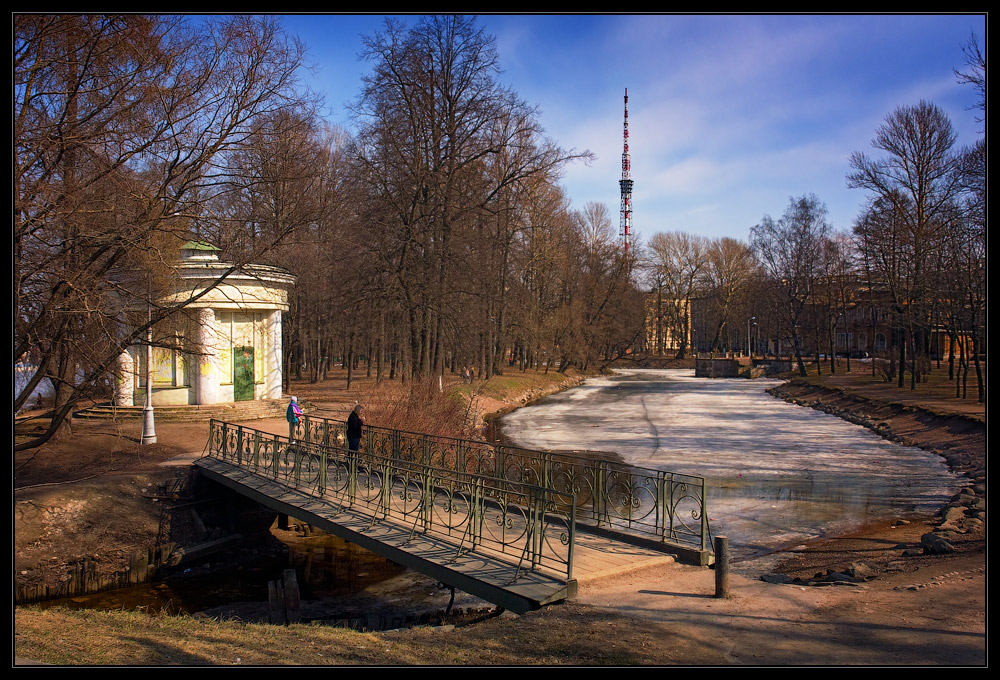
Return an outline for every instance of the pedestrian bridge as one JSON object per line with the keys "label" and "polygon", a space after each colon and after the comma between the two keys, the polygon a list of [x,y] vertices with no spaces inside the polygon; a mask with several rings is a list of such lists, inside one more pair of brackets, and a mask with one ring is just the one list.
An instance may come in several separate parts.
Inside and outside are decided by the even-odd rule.
{"label": "pedestrian bridge", "polygon": [[275,511],[296,518],[456,588],[519,613],[573,597],[579,582],[641,566],[679,559],[706,565],[709,561],[704,479],[569,455],[527,450],[367,426],[360,452],[342,448],[344,422],[305,417],[293,440],[258,429],[212,420],[207,455],[194,463],[203,475]]}

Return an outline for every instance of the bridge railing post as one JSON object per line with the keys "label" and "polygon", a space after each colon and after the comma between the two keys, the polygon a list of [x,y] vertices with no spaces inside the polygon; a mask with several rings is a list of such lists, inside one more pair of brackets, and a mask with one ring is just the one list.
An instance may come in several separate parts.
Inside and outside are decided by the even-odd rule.
{"label": "bridge railing post", "polygon": [[667,500],[667,488],[669,477],[667,473],[659,472],[657,482],[657,496],[656,501],[657,505],[656,512],[655,525],[657,533],[661,541],[666,540],[667,523],[667,519],[669,512],[669,508]]}
{"label": "bridge railing post", "polygon": [[348,466],[347,475],[348,473],[347,488],[348,504],[352,506],[356,499],[358,480],[358,456],[359,452],[353,450],[349,450],[347,460]]}
{"label": "bridge railing post", "polygon": [[243,430],[242,426],[237,426],[236,435],[236,463],[238,466],[242,466],[243,442]]}
{"label": "bridge railing post", "polygon": [[292,450],[292,477],[296,486],[300,484],[301,480],[302,462],[307,454],[305,451],[306,447],[300,443]]}
{"label": "bridge railing post", "polygon": [[607,505],[607,473],[605,461],[597,461],[594,470],[594,479],[595,491],[593,497],[594,501],[593,516],[599,527],[604,522]]}
{"label": "bridge railing post", "polygon": [[567,558],[567,580],[573,580],[573,571],[576,525],[575,526],[576,510],[576,499],[575,494],[570,493],[570,502],[568,523],[569,527]]}
{"label": "bridge railing post", "polygon": [[702,479],[701,488],[700,508],[701,516],[701,549],[704,551],[707,547],[708,521],[708,517],[706,505],[706,483],[704,479]]}
{"label": "bridge railing post", "polygon": [[503,472],[505,468],[503,459],[505,452],[505,448],[501,445],[498,444],[493,447],[493,456],[494,462],[493,477],[500,479],[506,479],[506,478]]}
{"label": "bridge railing post", "polygon": [[382,481],[379,496],[378,506],[381,512],[382,520],[388,516],[389,509],[389,505],[391,498],[391,482],[395,473],[394,465],[395,461],[392,459],[383,457],[378,464],[382,471]]}
{"label": "bridge railing post", "polygon": [[220,423],[214,419],[211,419],[209,423],[209,440],[208,444],[209,448],[209,455],[216,456],[219,452],[217,449],[217,443],[219,439],[220,427]]}
{"label": "bridge railing post", "polygon": [[674,477],[672,473],[668,478],[669,490],[666,501],[667,503],[667,525],[666,529],[668,537],[672,537],[675,529],[675,519],[673,509],[675,506],[675,500],[674,496],[676,485],[674,482]]}
{"label": "bridge railing post", "polygon": [[224,461],[228,457],[229,431],[229,427],[227,423],[223,423],[221,430],[221,457]]}
{"label": "bridge railing post", "polygon": [[536,568],[539,565],[542,545],[545,517],[545,498],[544,491],[534,489],[529,492],[534,498],[533,502],[535,519],[534,523],[535,527],[532,533],[532,551],[531,560],[532,568]]}
{"label": "bridge railing post", "polygon": [[469,519],[470,525],[470,531],[469,533],[473,549],[482,542],[482,533],[483,517],[485,513],[485,495],[483,485],[483,479],[477,476],[472,481],[470,515]]}
{"label": "bridge railing post", "polygon": [[[278,479],[279,473],[280,460],[281,452],[279,435],[274,434],[273,437],[273,451],[271,463],[272,469],[272,474],[274,479]],[[287,448],[285,453],[287,457]]]}
{"label": "bridge railing post", "polygon": [[328,447],[324,445],[320,447],[319,458],[318,480],[317,489],[320,496],[324,496],[326,492],[328,456]]}
{"label": "bridge railing post", "polygon": [[419,514],[423,531],[430,531],[433,523],[433,491],[435,482],[432,469],[423,466],[421,473],[421,505]]}

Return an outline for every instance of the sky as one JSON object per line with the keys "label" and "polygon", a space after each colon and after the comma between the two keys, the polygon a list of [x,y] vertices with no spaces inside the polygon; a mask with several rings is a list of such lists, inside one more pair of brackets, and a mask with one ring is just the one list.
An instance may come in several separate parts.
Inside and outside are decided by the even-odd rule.
{"label": "sky", "polygon": [[[606,203],[616,229],[620,220],[624,92],[628,88],[634,238],[647,239],[656,232],[679,231],[715,238],[726,236],[748,241],[750,229],[766,215],[779,219],[792,198],[814,193],[826,206],[834,229],[849,231],[867,196],[861,189],[847,189],[848,158],[855,150],[879,157],[870,144],[876,130],[896,108],[930,101],[950,116],[960,145],[970,145],[982,136],[976,117],[974,87],[957,82],[954,69],[967,70],[962,47],[974,32],[984,46],[986,15],[479,15],[479,24],[495,38],[502,72],[498,78],[538,110],[544,133],[565,150],[591,150],[597,159],[567,166],[561,182],[575,210],[591,201]],[[281,24],[305,43],[313,70],[307,82],[326,98],[328,120],[354,130],[346,104],[356,99],[369,65],[359,59],[362,37],[382,28],[385,15],[284,15]],[[419,16],[401,16],[402,21],[415,24]]]}

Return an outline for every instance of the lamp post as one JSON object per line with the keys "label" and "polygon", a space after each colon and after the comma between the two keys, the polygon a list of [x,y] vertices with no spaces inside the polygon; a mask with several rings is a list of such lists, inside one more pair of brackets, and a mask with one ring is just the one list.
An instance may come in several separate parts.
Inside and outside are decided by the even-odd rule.
{"label": "lamp post", "polygon": [[751,333],[751,323],[755,321],[756,316],[753,316],[748,319],[748,331],[747,338],[748,336],[747,346],[747,350],[748,356],[752,358]]}
{"label": "lamp post", "polygon": [[[143,445],[153,444],[157,442],[157,438],[155,433],[154,414],[154,409],[152,403],[152,379],[153,375],[152,366],[152,327],[151,323],[147,329],[146,366],[146,394],[145,405],[143,411],[143,425],[141,443]],[[149,320],[151,321],[151,308],[149,311]]]}

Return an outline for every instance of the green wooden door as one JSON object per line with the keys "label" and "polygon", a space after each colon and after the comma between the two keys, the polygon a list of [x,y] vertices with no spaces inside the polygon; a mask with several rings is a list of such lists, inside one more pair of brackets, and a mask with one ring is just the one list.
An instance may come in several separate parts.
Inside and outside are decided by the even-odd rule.
{"label": "green wooden door", "polygon": [[254,396],[254,347],[235,347],[233,351],[234,370],[233,375],[234,401],[252,400]]}

